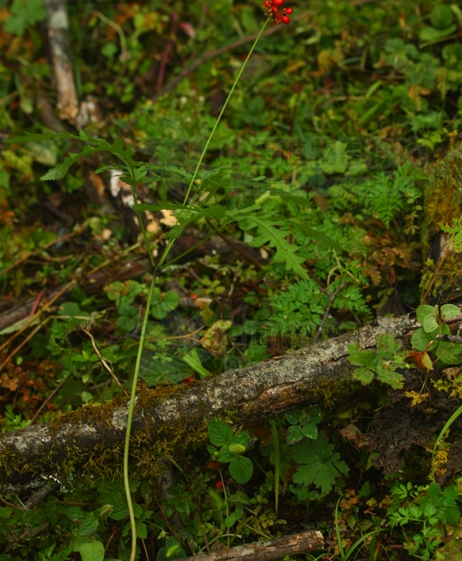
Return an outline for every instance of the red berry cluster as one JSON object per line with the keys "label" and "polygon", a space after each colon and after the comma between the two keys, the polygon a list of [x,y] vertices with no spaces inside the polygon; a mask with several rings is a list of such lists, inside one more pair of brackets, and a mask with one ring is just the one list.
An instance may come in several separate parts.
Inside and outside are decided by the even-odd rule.
{"label": "red berry cluster", "polygon": [[274,23],[278,24],[281,23],[288,24],[290,21],[289,15],[293,14],[293,9],[289,7],[290,8],[281,8],[286,0],[265,0],[263,7],[267,16],[269,16],[273,18]]}

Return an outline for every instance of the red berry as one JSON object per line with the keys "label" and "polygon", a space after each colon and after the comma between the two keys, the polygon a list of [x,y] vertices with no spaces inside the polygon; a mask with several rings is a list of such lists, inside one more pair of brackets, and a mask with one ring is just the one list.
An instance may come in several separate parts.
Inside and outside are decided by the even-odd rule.
{"label": "red berry", "polygon": [[269,0],[265,0],[264,5],[265,7],[270,8],[271,8],[271,1]]}
{"label": "red berry", "polygon": [[218,462],[210,460],[206,465],[206,468],[211,469],[218,469]]}
{"label": "red berry", "polygon": [[221,489],[223,488],[223,484],[221,480],[220,480],[215,483],[215,488],[217,489]]}
{"label": "red berry", "polygon": [[285,0],[273,0],[273,6],[280,7],[284,4]]}
{"label": "red berry", "polygon": [[284,24],[288,24],[290,22],[290,18],[286,15],[285,14],[281,16],[281,20]]}
{"label": "red berry", "polygon": [[290,8],[286,8],[285,7],[284,12],[289,15],[293,14],[293,8],[292,8],[288,7]]}

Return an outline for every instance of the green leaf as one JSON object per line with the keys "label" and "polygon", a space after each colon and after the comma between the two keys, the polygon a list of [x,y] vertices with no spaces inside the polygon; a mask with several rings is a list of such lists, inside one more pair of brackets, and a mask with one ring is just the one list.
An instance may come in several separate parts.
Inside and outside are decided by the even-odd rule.
{"label": "green leaf", "polygon": [[348,354],[349,352],[348,361],[355,366],[369,366],[374,363],[375,356],[375,352],[371,350],[362,349],[359,343],[353,343],[348,346]]}
{"label": "green leaf", "polygon": [[392,335],[387,334],[377,335],[377,354],[384,358],[392,358],[394,354],[398,351],[401,345]]}
{"label": "green leaf", "polygon": [[31,26],[40,21],[43,21],[46,17],[46,12],[44,8],[43,0],[13,0],[11,7],[11,13],[5,23],[5,30],[9,33],[22,36],[26,29]]}
{"label": "green leaf", "polygon": [[321,489],[322,494],[329,493],[339,475],[348,473],[348,468],[346,464],[340,460],[340,455],[333,452],[334,448],[323,434],[320,434],[316,441],[312,441],[304,440],[294,446],[294,457],[301,464],[292,478],[295,483],[307,486],[313,484]]}
{"label": "green leaf", "polygon": [[[433,340],[434,334],[430,334],[425,332],[423,328],[420,328],[416,331],[415,331],[411,338],[411,343],[412,347],[418,351],[424,351],[429,343]],[[428,350],[436,348],[437,343],[435,342]]]}
{"label": "green leaf", "polygon": [[103,544],[98,541],[93,541],[95,542],[85,543],[80,546],[80,553],[83,561],[103,561],[105,554],[105,549]]}
{"label": "green leaf", "polygon": [[225,446],[220,449],[218,453],[217,459],[219,462],[226,463],[230,463],[233,459],[236,456],[230,452],[228,446]]}
{"label": "green leaf", "polygon": [[438,344],[436,351],[437,358],[444,364],[449,365],[457,365],[462,363],[462,358],[461,354],[462,350],[462,344],[458,343],[453,343],[441,341]]}
{"label": "green leaf", "polygon": [[303,414],[301,411],[297,410],[293,410],[291,411],[290,411],[285,414],[286,418],[290,424],[294,425],[299,423],[302,418]]}
{"label": "green leaf", "polygon": [[119,311],[120,315],[117,320],[117,324],[122,330],[126,332],[130,332],[134,330],[138,324],[139,318],[139,314],[137,308],[131,305],[125,303],[119,307]]}
{"label": "green leaf", "polygon": [[247,215],[248,207],[245,214],[241,211],[234,211],[228,214],[238,220],[241,228],[246,231],[257,228],[258,234],[250,244],[253,247],[259,247],[266,245],[276,248],[276,253],[273,261],[285,263],[286,270],[294,272],[304,279],[308,279],[308,275],[305,269],[300,265],[305,261],[305,257],[300,257],[296,253],[300,248],[291,244],[284,239],[290,235],[290,231],[275,227],[275,223],[268,214],[254,214],[250,216]]}
{"label": "green leaf", "polygon": [[253,473],[253,465],[252,461],[248,457],[238,455],[233,457],[229,467],[229,472],[231,476],[237,483],[242,484],[246,483],[251,477]]}
{"label": "green leaf", "polygon": [[212,419],[209,424],[207,430],[210,441],[216,446],[225,446],[229,445],[232,440],[233,436],[233,431],[229,425],[220,420]]}
{"label": "green leaf", "polygon": [[58,164],[53,168],[48,171],[45,175],[41,176],[40,180],[46,181],[57,180],[61,179],[66,176],[71,166],[77,161],[78,157],[75,156],[71,157],[66,157],[63,162]]}
{"label": "green leaf", "polygon": [[461,314],[459,307],[455,305],[449,304],[444,304],[441,308],[441,315],[444,320],[448,320],[458,316]]}
{"label": "green leaf", "polygon": [[435,310],[433,306],[427,305],[422,305],[417,308],[416,313],[418,321],[422,326],[425,319],[428,315],[436,313],[435,312]]}
{"label": "green leaf", "polygon": [[303,434],[301,427],[298,425],[293,425],[288,428],[286,436],[286,441],[288,445],[292,445],[297,443],[301,441],[302,440],[304,435]]}
{"label": "green leaf", "polygon": [[453,14],[449,6],[445,4],[440,4],[434,7],[430,13],[429,17],[431,24],[435,27],[439,29],[443,29],[449,27],[453,22]]}
{"label": "green leaf", "polygon": [[230,528],[237,522],[242,518],[244,511],[242,506],[238,505],[236,509],[232,514],[225,518],[225,526],[226,528]]}
{"label": "green leaf", "polygon": [[436,318],[434,314],[428,314],[430,315],[426,316],[422,325],[424,330],[426,333],[430,333],[438,329],[438,323]]}
{"label": "green leaf", "polygon": [[457,29],[455,25],[451,25],[446,28],[441,29],[437,29],[433,27],[425,27],[420,31],[419,36],[420,39],[425,42],[430,42],[437,41],[446,37],[454,33]]}
{"label": "green leaf", "polygon": [[250,436],[248,432],[249,431],[240,431],[235,434],[234,434],[230,443],[230,444],[241,445],[239,446],[244,446],[245,449],[247,449],[250,440]]}
{"label": "green leaf", "polygon": [[349,157],[346,152],[346,144],[340,141],[333,142],[324,151],[320,166],[323,172],[327,174],[344,174],[347,168]]}
{"label": "green leaf", "polygon": [[306,236],[318,242],[320,249],[326,251],[331,248],[335,249],[338,253],[342,253],[345,251],[345,247],[343,247],[338,243],[334,240],[322,233],[304,224],[297,221],[296,227],[300,230],[306,234]]}
{"label": "green leaf", "polygon": [[162,305],[165,311],[168,312],[172,311],[177,308],[180,302],[180,298],[178,294],[176,292],[172,291],[168,291],[163,295],[162,300]]}
{"label": "green leaf", "polygon": [[82,520],[77,531],[77,536],[88,536],[94,533],[98,526],[98,518],[92,517],[94,516],[90,516]]}
{"label": "green leaf", "polygon": [[309,422],[302,426],[302,432],[305,437],[315,440],[318,436],[318,430],[316,424]]}

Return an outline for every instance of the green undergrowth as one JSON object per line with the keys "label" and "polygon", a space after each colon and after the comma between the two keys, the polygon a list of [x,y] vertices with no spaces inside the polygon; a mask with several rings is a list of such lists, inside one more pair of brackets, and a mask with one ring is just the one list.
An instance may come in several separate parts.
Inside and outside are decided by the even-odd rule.
{"label": "green undergrowth", "polygon": [[[428,160],[444,161],[448,147],[458,146],[462,114],[461,11],[457,3],[429,1],[354,2],[334,1],[293,2],[296,20],[259,41],[196,176],[194,171],[211,128],[251,43],[206,60],[171,91],[154,95],[195,58],[260,30],[262,18],[260,3],[194,2],[109,3],[96,0],[68,5],[80,99],[93,96],[106,116],[79,133],[71,128],[48,134],[40,95],[56,103],[45,43],[45,12],[41,0],[0,0],[0,42],[8,46],[0,55],[0,143],[0,315],[32,296],[39,314],[8,325],[0,333],[1,432],[12,431],[124,395],[130,389],[153,270],[145,264],[137,277],[117,275],[147,260],[146,239],[157,264],[170,240],[179,238],[170,255],[157,267],[140,370],[141,386],[169,394],[210,377],[353,331],[381,315],[416,312],[421,326],[411,339],[411,353],[388,335],[377,340],[377,350],[351,345],[349,359],[357,390],[350,402],[287,412],[253,427],[238,427],[218,419],[208,425],[209,442],[195,443],[194,450],[160,460],[170,485],[161,480],[156,452],[151,472],[146,450],[132,456],[131,485],[140,559],[169,560],[212,550],[214,545],[229,546],[319,528],[327,539],[326,551],[304,559],[401,559],[402,552],[419,559],[455,559],[459,553],[460,482],[450,452],[459,432],[457,408],[446,407],[443,419],[429,430],[427,443],[404,446],[398,463],[386,470],[368,436],[382,411],[395,406],[403,394],[409,406],[431,417],[433,404],[460,399],[461,343],[447,338],[458,307],[448,304],[420,306],[419,287],[428,244]],[[97,464],[105,477],[83,480],[76,474],[47,479],[56,490],[34,508],[25,508],[32,491],[0,495],[0,560],[126,559],[130,551],[127,501],[117,459]],[[100,190],[114,168],[136,189],[135,210],[143,216],[144,239],[133,211],[122,211],[116,200]],[[460,219],[447,211],[448,223],[437,225],[453,237],[455,250],[460,250]],[[63,289],[63,298],[47,306],[55,289]]]}

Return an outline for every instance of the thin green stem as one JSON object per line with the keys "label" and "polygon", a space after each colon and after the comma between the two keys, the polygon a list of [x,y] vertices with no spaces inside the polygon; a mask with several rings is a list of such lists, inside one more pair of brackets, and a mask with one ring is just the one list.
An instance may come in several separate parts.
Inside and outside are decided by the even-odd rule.
{"label": "thin green stem", "polygon": [[274,454],[275,476],[275,485],[274,489],[275,495],[275,509],[276,515],[278,512],[279,497],[280,475],[280,456],[279,437],[276,424],[273,418],[270,422],[272,433],[273,444]]}
{"label": "thin green stem", "polygon": [[216,130],[227,107],[228,103],[241,76],[260,38],[271,18],[268,18],[262,27],[251,48],[243,64],[236,77],[229,93],[213,127],[207,140],[197,164],[184,199],[184,205],[189,198],[190,193],[195,181],[203,160]]}
{"label": "thin green stem", "polygon": [[132,537],[131,552],[130,561],[135,561],[137,536],[136,529],[136,524],[133,505],[130,490],[129,465],[129,452],[130,440],[136,397],[136,389],[138,381],[142,355],[143,352],[152,299],[157,278],[157,276],[153,275],[150,286],[143,321],[135,367],[128,413],[124,450],[123,467],[124,486],[126,495],[130,521]]}
{"label": "thin green stem", "polygon": [[[124,484],[130,520],[132,539],[130,561],[135,561],[137,536],[135,515],[130,490],[129,465],[129,452],[130,440],[136,397],[136,389],[138,381],[141,362],[153,294],[157,278],[157,272],[152,278],[147,300],[136,361],[128,413],[124,450],[123,467]],[[204,147],[190,182],[183,204],[187,203],[189,196],[210,143],[238,82],[262,34],[271,18],[268,18],[262,27],[250,50],[248,55],[236,77],[224,104]],[[154,263],[147,234],[140,216],[139,215],[140,225],[151,262],[155,271],[159,271],[166,259],[176,239],[170,239],[156,267]],[[130,171],[132,193],[136,203],[136,185],[133,170],[128,163],[124,161]]]}

